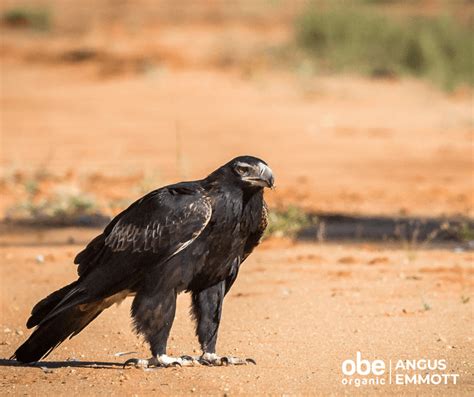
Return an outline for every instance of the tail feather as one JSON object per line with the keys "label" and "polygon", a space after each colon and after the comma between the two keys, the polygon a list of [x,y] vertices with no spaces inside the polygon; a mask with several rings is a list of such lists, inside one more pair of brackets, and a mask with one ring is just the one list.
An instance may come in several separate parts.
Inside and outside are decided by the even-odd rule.
{"label": "tail feather", "polygon": [[99,302],[94,304],[90,304],[72,307],[62,312],[50,319],[40,324],[38,327],[22,345],[17,349],[12,358],[25,363],[38,361],[42,358],[46,357],[49,353],[66,339],[77,334],[101,313],[103,309]]}
{"label": "tail feather", "polygon": [[71,292],[77,285],[79,281],[74,281],[74,282],[52,293],[45,298],[40,301],[34,306],[32,310],[31,315],[27,322],[27,328],[32,328],[40,323],[47,315],[51,313],[56,306],[65,298],[67,294]]}

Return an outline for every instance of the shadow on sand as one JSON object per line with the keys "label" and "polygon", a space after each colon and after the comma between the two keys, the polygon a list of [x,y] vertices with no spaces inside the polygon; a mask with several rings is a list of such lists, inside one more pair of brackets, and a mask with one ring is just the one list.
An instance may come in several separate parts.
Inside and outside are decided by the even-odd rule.
{"label": "shadow on sand", "polygon": [[37,368],[43,370],[50,370],[62,368],[80,368],[103,369],[123,369],[123,363],[117,362],[86,361],[44,361],[36,362],[28,364],[21,363],[15,360],[7,359],[0,359],[0,367],[28,367]]}

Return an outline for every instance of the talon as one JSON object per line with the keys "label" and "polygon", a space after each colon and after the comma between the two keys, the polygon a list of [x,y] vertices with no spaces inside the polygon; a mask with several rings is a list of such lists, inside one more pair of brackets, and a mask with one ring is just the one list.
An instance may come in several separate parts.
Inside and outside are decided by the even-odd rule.
{"label": "talon", "polygon": [[133,363],[135,365],[136,365],[136,361],[138,360],[135,359],[129,359],[124,363],[122,368],[124,369],[129,365]]}
{"label": "talon", "polygon": [[142,366],[144,367],[148,367],[149,363],[149,360],[145,360],[141,359],[131,358],[132,359],[128,359],[123,365],[123,368],[127,367],[128,365],[132,365],[136,367],[137,368]]}
{"label": "talon", "polygon": [[200,364],[199,357],[192,356],[188,355],[184,355],[179,358],[179,359],[182,366],[195,366],[196,364]]}
{"label": "talon", "polygon": [[229,356],[219,356],[214,353],[205,353],[200,357],[199,362],[200,364],[210,366],[220,366],[239,365],[243,365],[252,364],[256,365],[256,361],[251,358],[245,358],[247,359],[237,357]]}

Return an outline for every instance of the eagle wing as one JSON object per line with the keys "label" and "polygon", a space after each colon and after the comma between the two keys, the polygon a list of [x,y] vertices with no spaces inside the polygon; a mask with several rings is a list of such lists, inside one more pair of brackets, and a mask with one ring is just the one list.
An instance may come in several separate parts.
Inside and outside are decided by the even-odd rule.
{"label": "eagle wing", "polygon": [[118,259],[127,257],[132,267],[136,261],[142,263],[144,258],[149,258],[154,265],[169,259],[184,249],[196,239],[206,227],[211,217],[212,211],[210,200],[196,184],[189,184],[183,183],[154,191],[148,194],[115,217],[105,229],[103,233],[91,241],[84,250],[77,255],[74,262],[79,265],[78,270],[79,276],[83,276],[96,267],[110,263],[114,256]]}

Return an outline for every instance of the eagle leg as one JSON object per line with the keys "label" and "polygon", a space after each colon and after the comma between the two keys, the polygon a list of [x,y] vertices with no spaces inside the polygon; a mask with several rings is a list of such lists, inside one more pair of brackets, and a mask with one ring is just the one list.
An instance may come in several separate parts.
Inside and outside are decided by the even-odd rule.
{"label": "eagle leg", "polygon": [[195,291],[192,292],[192,312],[193,316],[196,321],[196,332],[203,354],[208,353],[215,353],[218,332],[221,316],[223,299],[225,294],[225,282],[221,282],[213,286],[199,292]]}
{"label": "eagle leg", "polygon": [[221,317],[222,307],[224,297],[232,284],[233,280],[226,280],[213,286],[201,291],[192,293],[192,313],[197,323],[196,330],[203,354],[198,358],[198,362],[203,365],[216,366],[256,364],[255,360],[251,358],[241,358],[229,356],[219,356],[215,353],[216,347],[218,329]]}
{"label": "eagle leg", "polygon": [[152,290],[151,291],[143,290],[138,292],[132,304],[131,310],[136,331],[144,336],[150,346],[152,358],[148,360],[138,360],[132,359],[128,362],[141,366],[142,362],[149,366],[168,366],[172,364],[182,365],[181,358],[172,358],[166,355],[167,342],[173,321],[175,316],[177,295],[175,289],[167,292]]}

